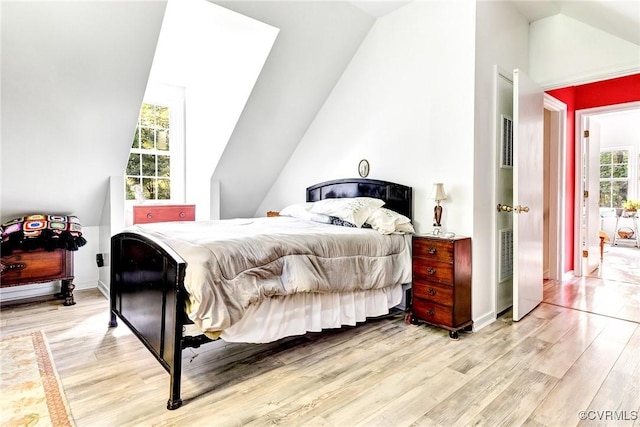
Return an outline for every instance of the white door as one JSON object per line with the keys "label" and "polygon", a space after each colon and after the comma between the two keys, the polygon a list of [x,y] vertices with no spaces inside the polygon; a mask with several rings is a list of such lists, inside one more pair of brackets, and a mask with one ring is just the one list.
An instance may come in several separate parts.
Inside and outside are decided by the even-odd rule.
{"label": "white door", "polygon": [[542,301],[543,290],[543,154],[544,96],[542,90],[529,79],[527,75],[517,69],[513,71],[513,110],[514,116],[513,131],[513,220],[513,318],[516,322],[521,319]]}
{"label": "white door", "polygon": [[583,165],[584,174],[583,191],[582,207],[583,211],[582,244],[583,263],[581,266],[581,276],[587,276],[599,267],[599,243],[600,217],[599,209],[600,151],[599,127],[597,121],[590,121],[587,116],[583,125],[583,146],[585,151],[582,159],[587,163]]}

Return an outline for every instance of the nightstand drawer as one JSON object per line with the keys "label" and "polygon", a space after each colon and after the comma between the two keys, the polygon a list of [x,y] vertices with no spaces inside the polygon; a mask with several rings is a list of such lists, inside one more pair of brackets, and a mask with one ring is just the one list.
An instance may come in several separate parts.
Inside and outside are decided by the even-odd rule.
{"label": "nightstand drawer", "polygon": [[412,286],[413,297],[434,302],[449,307],[453,306],[454,298],[453,286],[445,286],[432,282],[416,280]]}
{"label": "nightstand drawer", "polygon": [[425,260],[431,260],[451,262],[454,258],[453,245],[450,240],[426,239],[413,239],[413,257],[423,258]]}
{"label": "nightstand drawer", "polygon": [[162,222],[183,221],[195,221],[195,205],[150,205],[146,206],[133,206],[133,223],[138,224]]}
{"label": "nightstand drawer", "polygon": [[417,262],[415,259],[412,265],[414,278],[423,278],[429,280],[447,284],[453,284],[453,265],[450,263],[440,261],[422,262]]}
{"label": "nightstand drawer", "polygon": [[62,249],[57,249],[53,251],[38,250],[30,251],[15,251],[11,254],[2,257],[1,280],[1,286],[3,287],[57,280],[60,279],[73,278],[73,253]]}
{"label": "nightstand drawer", "polygon": [[452,312],[450,307],[442,306],[427,300],[425,300],[418,298],[413,298],[412,305],[413,314],[423,320],[430,323],[452,327]]}

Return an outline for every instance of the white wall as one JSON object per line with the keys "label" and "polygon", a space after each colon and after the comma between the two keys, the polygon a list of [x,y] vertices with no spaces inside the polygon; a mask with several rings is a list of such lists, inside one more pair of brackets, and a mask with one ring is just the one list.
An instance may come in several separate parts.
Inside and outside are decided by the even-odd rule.
{"label": "white wall", "polygon": [[169,0],[149,78],[150,82],[162,83],[185,88],[186,121],[186,151],[185,202],[196,204],[196,219],[201,220],[210,219],[210,179],[266,60],[279,30],[274,27],[203,0]]}
{"label": "white wall", "polygon": [[76,214],[84,227],[98,226],[108,185],[108,177],[124,171],[165,7],[165,1],[134,1],[124,2],[102,1],[76,2],[76,1],[2,2],[1,127],[2,169],[1,217],[3,221],[28,213]]}
{"label": "white wall", "polygon": [[472,235],[473,215],[468,214],[469,207],[473,205],[473,97],[468,95],[473,92],[475,5],[470,3],[430,2],[415,2],[377,20],[267,196],[255,214],[262,215],[268,210],[279,210],[288,204],[304,201],[306,187],[325,180],[357,176],[357,166],[360,159],[367,158],[370,164],[370,178],[388,180],[412,186],[414,190],[414,220],[418,233],[431,231],[434,202],[428,199],[433,182],[443,182],[450,198],[444,202],[443,224],[446,229],[464,235]]}
{"label": "white wall", "polygon": [[531,64],[530,75],[540,86],[548,89],[599,80],[640,72],[640,46],[585,24],[567,16],[559,14],[531,23],[530,32],[529,59]]}
{"label": "white wall", "polygon": [[280,31],[257,82],[212,176],[212,188],[220,188],[212,196],[212,212],[219,211],[222,218],[252,216],[321,108],[375,20],[347,1],[216,1],[218,4],[277,27]]}

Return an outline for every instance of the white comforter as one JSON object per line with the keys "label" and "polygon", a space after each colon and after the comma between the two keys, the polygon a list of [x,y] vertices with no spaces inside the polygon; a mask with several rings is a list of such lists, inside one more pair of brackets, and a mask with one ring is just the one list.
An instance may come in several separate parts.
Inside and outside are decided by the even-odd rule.
{"label": "white comforter", "polygon": [[410,240],[403,235],[383,235],[374,230],[336,226],[287,217],[271,217],[198,222],[175,222],[147,224],[130,227],[128,231],[141,232],[164,242],[177,252],[187,263],[185,286],[189,294],[187,311],[190,318],[203,332],[220,332],[238,322],[249,306],[269,297],[290,295],[303,292],[315,293],[344,292],[385,288],[411,282]]}

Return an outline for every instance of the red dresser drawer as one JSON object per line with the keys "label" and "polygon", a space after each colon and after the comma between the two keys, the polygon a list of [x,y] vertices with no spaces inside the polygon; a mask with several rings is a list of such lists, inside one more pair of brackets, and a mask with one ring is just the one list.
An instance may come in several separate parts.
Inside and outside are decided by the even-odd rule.
{"label": "red dresser drawer", "polygon": [[133,223],[137,224],[163,222],[182,221],[195,221],[195,205],[151,205],[145,206],[133,206]]}

